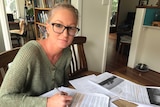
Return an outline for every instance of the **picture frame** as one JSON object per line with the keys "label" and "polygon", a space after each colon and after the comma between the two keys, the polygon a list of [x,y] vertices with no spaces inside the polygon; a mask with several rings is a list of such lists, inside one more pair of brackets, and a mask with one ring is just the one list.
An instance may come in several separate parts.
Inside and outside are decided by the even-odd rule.
{"label": "picture frame", "polygon": [[139,0],[139,6],[147,6],[149,1],[150,0]]}

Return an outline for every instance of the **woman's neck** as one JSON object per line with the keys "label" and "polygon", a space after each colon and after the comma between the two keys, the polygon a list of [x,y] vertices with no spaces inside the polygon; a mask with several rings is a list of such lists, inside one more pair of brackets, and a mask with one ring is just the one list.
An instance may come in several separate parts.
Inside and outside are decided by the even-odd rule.
{"label": "woman's neck", "polygon": [[39,42],[43,48],[48,58],[52,64],[55,64],[57,62],[61,55],[63,50],[58,48],[54,45],[47,44],[50,43],[46,41],[48,40],[39,40]]}

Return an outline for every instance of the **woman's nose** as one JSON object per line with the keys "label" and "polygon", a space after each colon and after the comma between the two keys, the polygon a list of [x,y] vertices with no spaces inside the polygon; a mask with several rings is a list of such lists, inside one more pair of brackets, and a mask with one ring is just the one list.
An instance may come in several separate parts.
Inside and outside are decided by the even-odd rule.
{"label": "woman's nose", "polygon": [[64,29],[63,34],[62,32],[63,36],[67,36],[65,37],[69,36],[68,29]]}

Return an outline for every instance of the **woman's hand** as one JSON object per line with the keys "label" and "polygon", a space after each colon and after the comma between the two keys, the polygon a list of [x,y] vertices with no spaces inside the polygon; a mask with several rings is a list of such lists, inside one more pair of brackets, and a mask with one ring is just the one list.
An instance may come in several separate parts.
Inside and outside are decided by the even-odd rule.
{"label": "woman's hand", "polygon": [[68,94],[64,92],[59,92],[61,93],[58,93],[54,95],[53,96],[48,98],[47,101],[47,107],[68,107],[68,105],[70,105],[72,100],[72,96],[68,96]]}

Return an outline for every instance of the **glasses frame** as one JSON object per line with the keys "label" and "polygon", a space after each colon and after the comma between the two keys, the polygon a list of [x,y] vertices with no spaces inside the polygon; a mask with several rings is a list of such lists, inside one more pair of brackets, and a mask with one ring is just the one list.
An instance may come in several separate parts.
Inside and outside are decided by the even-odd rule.
{"label": "glasses frame", "polygon": [[[75,27],[68,26],[64,26],[63,24],[55,23],[51,23],[53,31],[56,33],[61,34],[63,33],[65,29],[67,29],[67,33],[71,36],[75,36],[80,30],[79,28]],[[57,24],[58,24],[62,26],[63,26],[63,30],[60,32],[55,31],[54,28],[54,26]],[[71,28],[75,28],[77,30],[75,34],[74,35],[70,34],[70,30]]]}

